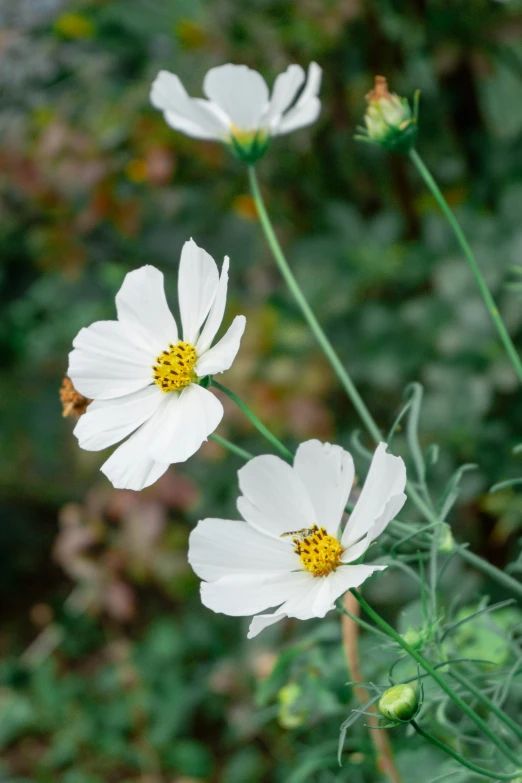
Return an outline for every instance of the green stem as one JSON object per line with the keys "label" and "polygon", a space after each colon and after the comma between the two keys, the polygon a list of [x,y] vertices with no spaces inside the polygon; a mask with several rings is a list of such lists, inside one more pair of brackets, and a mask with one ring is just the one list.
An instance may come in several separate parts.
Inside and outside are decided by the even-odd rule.
{"label": "green stem", "polygon": [[248,172],[252,196],[255,202],[260,222],[277,265],[289,289],[293,295],[302,312],[305,319],[358,413],[374,440],[378,443],[382,438],[381,433],[349,375],[343,366],[305,297],[294,275],[290,268],[274,231],[262,197],[254,166],[248,166]]}
{"label": "green stem", "polygon": [[219,435],[214,433],[214,434],[209,435],[209,439],[219,444],[232,453],[248,461],[253,458],[253,455],[249,452],[237,446],[228,440]]}
{"label": "green stem", "polygon": [[343,604],[340,598],[336,603],[337,610],[350,618],[354,622],[362,628],[376,635],[389,642],[389,638],[388,635],[374,626],[371,625],[355,615],[350,612]]}
{"label": "green stem", "polygon": [[431,664],[417,651],[408,644],[401,635],[378,614],[363,598],[355,588],[351,592],[364,610],[384,632],[403,648],[431,677],[454,702],[481,730],[508,759],[518,766],[520,763],[507,744],[497,737],[487,724],[451,687]]}
{"label": "green stem", "polygon": [[472,250],[462,230],[436,182],[416,150],[412,149],[409,154],[410,158],[448,221],[466,258],[492,320],[496,327],[501,340],[517,374],[520,381],[522,381],[522,362],[517,352],[493,298],[483,277]]}
{"label": "green stem", "polygon": [[[307,322],[327,357],[373,440],[378,444],[381,439],[381,434],[378,427],[347,372],[346,372],[297,283],[282,250],[273,228],[262,197],[254,167],[249,166],[248,170],[251,189],[261,224],[272,253],[284,279],[299,305]],[[470,552],[464,547],[458,546],[460,556],[522,598],[522,584],[486,561]],[[410,482],[407,482],[407,495],[428,520],[438,523],[438,517]]]}
{"label": "green stem", "polygon": [[293,462],[293,455],[265,425],[261,421],[247,405],[231,390],[212,378],[211,385],[223,392],[234,402],[247,417],[261,434],[273,445],[286,460]]}
{"label": "green stem", "polygon": [[512,780],[520,776],[522,770],[518,770],[512,773],[502,773],[484,768],[467,761],[465,758],[448,746],[440,741],[435,737],[427,732],[418,725],[413,719],[410,723],[417,733],[441,750],[448,754],[462,765],[475,773],[486,777],[491,780]]}
{"label": "green stem", "polygon": [[466,677],[461,674],[456,670],[452,670],[451,676],[479,700],[502,722],[513,731],[514,734],[522,741],[522,730],[518,724],[513,720],[502,710],[472,682]]}

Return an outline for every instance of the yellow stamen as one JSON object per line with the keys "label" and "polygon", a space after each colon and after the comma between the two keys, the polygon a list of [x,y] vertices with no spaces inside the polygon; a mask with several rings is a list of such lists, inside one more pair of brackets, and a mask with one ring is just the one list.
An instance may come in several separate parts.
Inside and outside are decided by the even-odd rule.
{"label": "yellow stamen", "polygon": [[314,577],[326,576],[340,566],[343,552],[343,547],[335,537],[328,534],[325,528],[314,525],[310,530],[306,530],[304,537],[296,538],[292,539],[295,546],[294,550],[299,556],[304,568],[312,573]]}
{"label": "yellow stamen", "polygon": [[181,390],[197,379],[194,367],[197,359],[195,347],[189,342],[179,341],[175,344],[169,343],[168,350],[164,350],[157,358],[153,368],[153,378],[155,382],[164,393]]}

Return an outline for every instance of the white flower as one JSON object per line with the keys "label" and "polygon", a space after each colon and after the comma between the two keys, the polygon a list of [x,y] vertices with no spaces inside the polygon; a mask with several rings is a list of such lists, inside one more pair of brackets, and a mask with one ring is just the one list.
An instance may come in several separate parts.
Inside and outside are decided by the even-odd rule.
{"label": "white flower", "polygon": [[344,530],[340,532],[341,521],[354,479],[354,467],[351,455],[340,447],[311,440],[298,447],[292,467],[276,456],[257,456],[239,471],[239,485],[243,494],[238,500],[238,509],[245,521],[207,519],[200,521],[190,536],[189,561],[197,575],[204,580],[201,585],[202,603],[214,611],[236,616],[254,615],[270,607],[278,607],[273,614],[260,614],[253,618],[248,635],[252,638],[265,628],[286,616],[304,620],[323,616],[334,607],[335,600],[351,588],[358,586],[374,572],[386,566],[354,564],[401,509],[405,501],[406,470],[402,459],[386,453],[387,444],[381,443],[376,450],[361,494]]}
{"label": "white flower", "polygon": [[195,138],[215,140],[230,144],[240,157],[252,161],[261,156],[272,136],[285,134],[313,123],[318,117],[321,105],[318,96],[322,71],[316,63],[312,62],[309,67],[306,83],[296,102],[295,97],[305,81],[305,73],[299,65],[291,65],[276,79],[271,97],[266,82],[260,74],[244,65],[228,64],[210,69],[204,78],[203,91],[208,99],[191,98],[187,93],[178,76],[166,71],[160,71],[152,86],[151,101],[156,108],[164,112],[166,122],[173,128]]}
{"label": "white flower", "polygon": [[164,291],[163,274],[153,266],[145,266],[127,274],[116,297],[117,321],[98,321],[79,332],[73,343],[74,349],[70,354],[68,374],[78,392],[94,400],[79,420],[74,431],[82,448],[94,451],[103,449],[129,437],[101,467],[115,487],[139,490],[155,482],[167,469],[169,464],[184,461],[194,454],[218,425],[223,415],[223,407],[213,393],[198,384],[199,378],[228,370],[236,356],[245,325],[245,316],[237,316],[226,333],[215,346],[211,347],[224,315],[227,292],[229,259],[225,258],[220,277],[216,264],[210,255],[190,240],[182,249],[178,279],[178,292],[183,338],[179,338],[176,322],[168,307]]}

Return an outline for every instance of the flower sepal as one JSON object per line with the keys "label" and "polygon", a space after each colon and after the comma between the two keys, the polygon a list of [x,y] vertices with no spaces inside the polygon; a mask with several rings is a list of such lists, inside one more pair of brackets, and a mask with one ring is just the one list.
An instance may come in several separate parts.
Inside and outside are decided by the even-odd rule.
{"label": "flower sepal", "polygon": [[413,109],[407,99],[389,92],[386,79],[381,76],[375,76],[375,88],[366,95],[368,106],[364,119],[366,127],[359,127],[355,137],[357,140],[375,144],[382,147],[388,151],[403,153],[408,153],[415,147],[418,131],[418,114],[420,93],[417,89],[414,95]]}
{"label": "flower sepal", "polygon": [[270,138],[265,131],[260,130],[254,133],[250,132],[233,131],[230,137],[229,144],[230,149],[233,155],[243,163],[253,164],[259,160],[265,153],[270,145]]}
{"label": "flower sepal", "polygon": [[212,377],[211,375],[207,375],[201,378],[200,378],[198,382],[200,386],[201,386],[206,389],[210,388],[210,387],[212,383]]}

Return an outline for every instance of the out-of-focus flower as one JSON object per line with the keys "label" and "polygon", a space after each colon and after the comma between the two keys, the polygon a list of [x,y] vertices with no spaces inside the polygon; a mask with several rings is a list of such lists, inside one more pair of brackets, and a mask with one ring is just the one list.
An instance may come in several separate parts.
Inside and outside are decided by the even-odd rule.
{"label": "out-of-focus flower", "polygon": [[95,32],[95,28],[93,22],[84,15],[71,13],[64,13],[55,21],[54,28],[57,33],[65,38],[74,39],[78,39],[89,38],[93,36]]}
{"label": "out-of-focus flower", "polygon": [[398,723],[406,723],[415,718],[419,711],[421,705],[418,692],[416,688],[409,684],[399,684],[388,689],[384,692],[379,701],[379,710],[383,716],[392,721]]}
{"label": "out-of-focus flower", "polygon": [[413,148],[416,141],[418,129],[418,104],[419,92],[415,94],[413,110],[410,106],[408,100],[397,95],[389,92],[386,78],[382,76],[375,76],[375,88],[366,95],[368,105],[365,117],[366,128],[359,128],[355,139],[377,144],[390,151],[407,152]]}
{"label": "out-of-focus flower", "polygon": [[357,504],[343,532],[338,532],[354,478],[354,467],[351,455],[340,447],[311,440],[298,447],[292,467],[276,456],[263,456],[252,459],[239,473],[239,485],[243,494],[238,500],[238,509],[246,522],[217,519],[202,519],[191,534],[189,544],[189,561],[196,574],[202,578],[201,595],[204,605],[215,611],[235,616],[253,615],[274,606],[278,607],[273,614],[262,614],[253,618],[248,635],[250,639],[265,628],[288,616],[303,620],[323,616],[333,607],[337,598],[386,566],[354,564],[400,510],[406,499],[404,492],[406,473],[402,459],[387,454],[384,442],[377,448]]}
{"label": "out-of-focus flower", "polygon": [[85,397],[76,390],[70,378],[65,375],[59,392],[62,405],[62,413],[63,417],[75,416],[77,418],[84,414],[91,400]]}
{"label": "out-of-focus flower", "polygon": [[245,316],[237,316],[226,333],[215,346],[211,347],[222,321],[226,304],[229,260],[225,257],[221,277],[213,258],[191,240],[183,246],[179,270],[178,293],[184,339],[179,339],[177,325],[168,307],[164,291],[163,274],[153,266],[145,266],[127,275],[116,297],[118,321],[101,321],[81,330],[73,342],[68,373],[77,389],[94,400],[73,430],[82,448],[94,451],[104,449],[130,436],[101,467],[115,487],[139,490],[155,482],[167,469],[169,464],[184,461],[194,454],[218,425],[223,415],[223,408],[219,400],[199,382],[205,377],[228,370],[236,356],[245,325]]}
{"label": "out-of-focus flower", "polygon": [[[190,98],[178,76],[166,71],[160,71],[152,86],[151,101],[156,108],[164,112],[165,121],[174,129],[194,138],[220,141],[228,145],[240,159],[250,163],[255,161],[264,154],[273,136],[281,135],[309,125],[317,119],[321,105],[318,96],[322,71],[316,63],[311,62],[305,84],[305,71],[298,65],[290,65],[285,72],[277,77],[270,97],[267,84],[260,74],[244,65],[228,64],[210,69],[204,78],[203,89],[207,99]],[[298,92],[304,83],[300,96],[295,100]]]}

